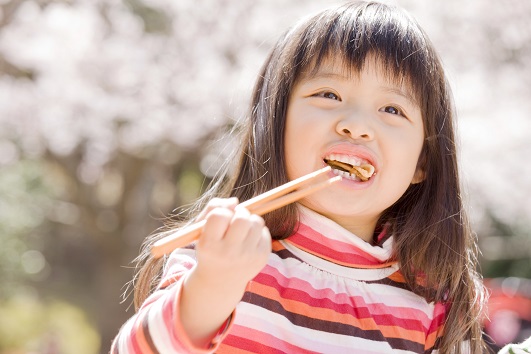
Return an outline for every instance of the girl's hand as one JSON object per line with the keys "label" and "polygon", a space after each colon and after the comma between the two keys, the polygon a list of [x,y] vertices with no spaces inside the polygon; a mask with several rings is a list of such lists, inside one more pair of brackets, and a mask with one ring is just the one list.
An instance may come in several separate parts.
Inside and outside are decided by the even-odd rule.
{"label": "girl's hand", "polygon": [[200,347],[205,347],[234,310],[236,306],[241,300],[248,282],[260,272],[267,262],[271,249],[271,237],[268,229],[260,216],[250,214],[248,210],[237,206],[238,201],[235,197],[227,199],[213,199],[199,216],[206,219],[206,223],[196,246],[197,263],[185,279],[180,300],[180,320],[192,343]]}
{"label": "girl's hand", "polygon": [[271,236],[262,217],[252,214],[245,208],[237,207],[238,201],[235,197],[227,199],[213,199],[207,206],[202,214],[206,216],[206,224],[198,241],[196,249],[198,262],[195,271],[195,275],[211,282],[222,282],[226,285],[243,286],[258,274],[265,265],[271,250]]}

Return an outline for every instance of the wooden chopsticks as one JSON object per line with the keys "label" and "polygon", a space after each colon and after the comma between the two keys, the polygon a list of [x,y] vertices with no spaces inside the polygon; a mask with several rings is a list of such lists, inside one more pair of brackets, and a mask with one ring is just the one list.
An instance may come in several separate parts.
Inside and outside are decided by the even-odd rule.
{"label": "wooden chopsticks", "polygon": [[[328,166],[321,169],[296,179],[257,196],[239,204],[238,207],[244,207],[254,214],[262,215],[303,198],[340,180],[342,178],[338,176],[313,184],[311,184],[330,171],[332,167]],[[194,241],[199,237],[206,220],[202,220],[182,229],[159,240],[154,243],[151,249],[152,255],[157,258],[169,253],[177,248],[182,247]]]}

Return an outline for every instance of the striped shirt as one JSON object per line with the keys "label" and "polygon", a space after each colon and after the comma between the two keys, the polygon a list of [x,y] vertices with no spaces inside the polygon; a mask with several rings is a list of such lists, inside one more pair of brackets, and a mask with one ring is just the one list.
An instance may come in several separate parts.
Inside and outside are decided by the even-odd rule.
{"label": "striped shirt", "polygon": [[430,302],[408,290],[397,264],[389,261],[392,250],[393,238],[382,233],[378,237],[379,245],[372,246],[330,220],[307,209],[302,209],[301,219],[295,233],[285,240],[273,242],[273,250],[265,267],[247,286],[245,294],[229,320],[221,328],[208,349],[193,348],[179,322],[178,304],[183,277],[195,264],[194,249],[181,249],[173,252],[165,266],[163,278],[158,290],[149,297],[138,311],[121,329],[113,344],[112,353],[132,354],[143,353],[388,353],[435,353],[438,339],[442,334],[445,317],[445,305]]}

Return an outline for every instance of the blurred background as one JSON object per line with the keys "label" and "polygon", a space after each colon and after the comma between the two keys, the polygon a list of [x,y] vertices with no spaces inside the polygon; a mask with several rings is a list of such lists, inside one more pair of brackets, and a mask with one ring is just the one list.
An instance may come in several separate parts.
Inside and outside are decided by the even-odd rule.
{"label": "blurred background", "polygon": [[[340,1],[291,0],[0,0],[0,353],[94,354],[107,352],[120,326],[133,314],[132,299],[125,285],[133,276],[132,263],[144,238],[162,225],[162,219],[176,208],[191,204],[205,188],[231,143],[219,135],[244,115],[254,79],[269,49],[282,31],[303,15]],[[393,0],[413,14],[423,26],[440,52],[454,91],[459,119],[460,155],[467,205],[481,245],[481,270],[492,293],[486,329],[494,347],[531,336],[531,145],[529,138],[531,131],[531,6],[530,0],[460,1]]]}

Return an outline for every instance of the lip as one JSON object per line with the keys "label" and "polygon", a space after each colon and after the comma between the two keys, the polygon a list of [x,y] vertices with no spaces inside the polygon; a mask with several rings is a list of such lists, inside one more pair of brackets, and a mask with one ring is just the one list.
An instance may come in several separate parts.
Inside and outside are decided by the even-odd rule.
{"label": "lip", "polygon": [[379,164],[377,159],[374,153],[369,149],[364,146],[360,145],[344,143],[340,143],[332,146],[327,149],[322,157],[323,161],[327,155],[334,154],[341,154],[360,158],[368,161],[375,169],[375,175],[379,169]]}

